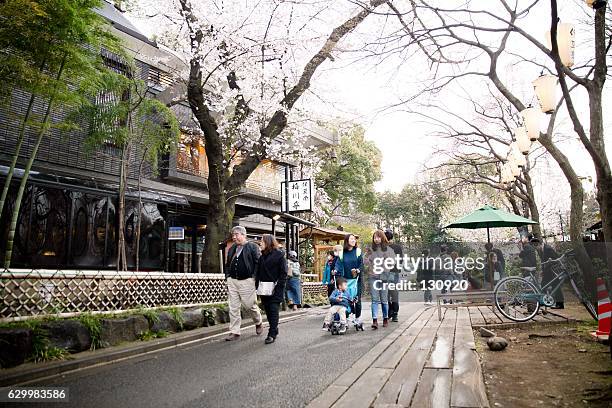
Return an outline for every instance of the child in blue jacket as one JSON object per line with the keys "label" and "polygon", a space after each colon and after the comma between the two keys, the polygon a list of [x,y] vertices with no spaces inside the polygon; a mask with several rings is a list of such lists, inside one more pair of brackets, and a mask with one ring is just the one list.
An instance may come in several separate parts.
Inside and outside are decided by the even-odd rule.
{"label": "child in blue jacket", "polygon": [[346,315],[346,311],[350,309],[350,295],[347,289],[347,283],[345,279],[341,277],[337,277],[336,280],[337,289],[333,291],[329,298],[331,306],[325,318],[322,330],[327,331],[329,328],[333,317],[335,313],[338,313],[340,317],[340,321],[345,331],[346,327],[347,321]]}

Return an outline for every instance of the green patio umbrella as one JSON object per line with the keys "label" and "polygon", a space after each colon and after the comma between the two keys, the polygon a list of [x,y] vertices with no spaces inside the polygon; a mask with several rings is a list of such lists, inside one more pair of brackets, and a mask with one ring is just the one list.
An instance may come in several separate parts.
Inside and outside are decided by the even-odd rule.
{"label": "green patio umbrella", "polygon": [[533,224],[537,224],[537,222],[520,216],[503,211],[489,205],[485,205],[468,215],[442,228],[455,228],[474,229],[487,228],[487,241],[490,242],[490,228],[507,227],[515,227]]}
{"label": "green patio umbrella", "polygon": [[[489,205],[485,205],[468,215],[452,223],[445,226],[444,228],[455,228],[474,229],[487,228],[487,242],[490,242],[490,228],[509,227],[515,227],[538,223],[534,221],[505,211],[503,211]],[[493,286],[493,273],[489,257],[489,280],[492,290]]]}

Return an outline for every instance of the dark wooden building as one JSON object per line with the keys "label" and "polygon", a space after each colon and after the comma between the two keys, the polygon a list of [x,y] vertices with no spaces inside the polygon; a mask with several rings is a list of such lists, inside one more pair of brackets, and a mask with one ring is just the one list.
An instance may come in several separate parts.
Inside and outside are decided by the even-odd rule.
{"label": "dark wooden building", "polygon": [[[62,131],[53,127],[44,139],[31,172],[21,208],[11,268],[80,269],[111,269],[116,267],[117,235],[117,195],[121,150],[112,144],[101,146],[93,152],[86,152],[83,146],[85,131]],[[131,161],[126,207],[125,232],[129,265],[134,265],[136,251],[140,252],[141,270],[164,270],[172,272],[200,272],[201,255],[203,250],[208,198],[206,183],[208,171],[203,140],[198,134],[188,106],[179,104],[173,107],[183,130],[177,155],[162,158],[159,171],[155,174],[148,170],[142,183],[144,207],[141,217],[141,244],[137,249],[134,231],[137,221],[136,180],[138,172],[137,160]],[[135,58],[139,76],[147,82],[151,97],[162,97],[172,91],[177,73],[185,71],[184,63],[145,36],[111,3],[105,1],[99,13],[110,22],[116,35],[123,39],[126,47]],[[290,172],[287,163],[265,162],[251,176],[237,205],[236,222],[245,225],[253,237],[272,229],[271,217],[280,211],[280,184]],[[19,120],[26,108],[29,95],[15,90],[10,106],[0,110],[0,184],[4,182],[15,147]],[[0,221],[0,252],[3,256],[16,192],[26,160],[30,156],[35,135],[33,130],[28,130],[18,163],[8,200]],[[313,134],[312,142],[324,145],[336,143],[335,138],[328,133]],[[38,100],[34,107],[34,113],[41,113],[46,106]],[[56,121],[65,113],[58,108],[53,114]],[[285,225],[280,221],[275,227],[281,236]],[[109,64],[116,64],[117,60],[111,54],[106,58]]]}

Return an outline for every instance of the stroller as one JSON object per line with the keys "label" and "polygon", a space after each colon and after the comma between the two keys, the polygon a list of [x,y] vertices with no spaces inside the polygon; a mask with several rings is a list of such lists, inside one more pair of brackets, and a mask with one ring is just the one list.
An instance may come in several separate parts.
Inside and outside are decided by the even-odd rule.
{"label": "stroller", "polygon": [[[354,314],[355,307],[358,291],[358,279],[347,279],[347,290],[350,296],[349,302],[350,306],[346,311],[347,323],[354,326],[356,331],[363,331],[363,323],[357,323]],[[339,313],[335,313],[331,323],[329,329],[332,335],[338,335],[345,334],[347,329],[346,325],[342,323],[340,317]]]}

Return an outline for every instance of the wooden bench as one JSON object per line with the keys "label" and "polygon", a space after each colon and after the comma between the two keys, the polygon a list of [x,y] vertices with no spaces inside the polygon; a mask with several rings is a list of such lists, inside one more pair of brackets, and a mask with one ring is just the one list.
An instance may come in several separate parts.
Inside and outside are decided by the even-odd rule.
{"label": "wooden bench", "polygon": [[442,315],[441,310],[442,306],[447,307],[457,307],[456,303],[451,304],[441,302],[442,299],[451,300],[462,300],[469,303],[464,306],[478,306],[489,305],[493,303],[494,292],[492,291],[476,290],[478,291],[456,292],[449,292],[442,294],[441,293],[436,295],[436,299],[438,312],[438,319],[442,321]]}

